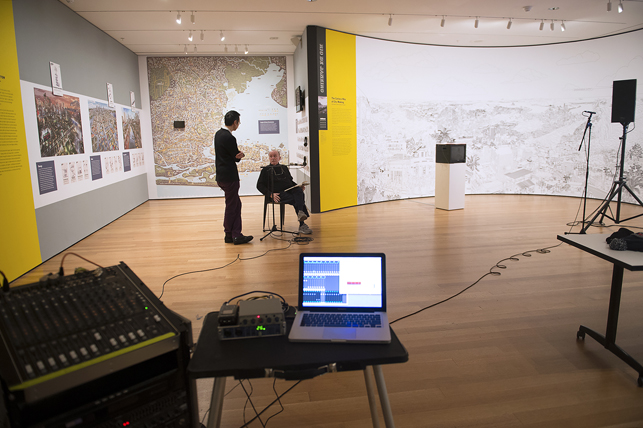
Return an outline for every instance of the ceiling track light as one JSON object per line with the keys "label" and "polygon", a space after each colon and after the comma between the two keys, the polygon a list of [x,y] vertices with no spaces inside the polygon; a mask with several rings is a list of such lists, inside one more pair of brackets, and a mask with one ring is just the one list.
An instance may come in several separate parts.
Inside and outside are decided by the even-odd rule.
{"label": "ceiling track light", "polygon": [[507,24],[507,27],[505,28],[510,29],[512,25],[512,19],[510,18]]}
{"label": "ceiling track light", "polygon": [[228,53],[228,47],[226,44],[224,47],[224,52],[227,53]]}
{"label": "ceiling track light", "polygon": [[177,15],[176,20],[177,24],[181,24],[181,16],[180,11],[177,11]]}
{"label": "ceiling track light", "polygon": [[200,35],[200,40],[203,41],[204,39],[204,32],[202,29]]}
{"label": "ceiling track light", "polygon": [[566,31],[566,29],[564,21],[561,21],[561,27],[560,27],[562,32]]}
{"label": "ceiling track light", "polygon": [[247,44],[245,47],[245,52],[243,53],[248,54],[249,53],[248,46]]}
{"label": "ceiling track light", "polygon": [[187,45],[184,45],[184,54],[188,55],[187,54],[188,52],[187,48]]}
{"label": "ceiling track light", "polygon": [[622,0],[620,0],[618,6],[617,11],[618,9],[618,13],[622,13],[623,11],[623,7]]}
{"label": "ceiling track light", "polygon": [[553,19],[550,25],[550,30],[553,31],[554,31],[554,27],[555,27]]}
{"label": "ceiling track light", "polygon": [[188,39],[189,41],[193,41],[193,35],[191,30],[189,33]]}
{"label": "ceiling track light", "polygon": [[235,54],[238,54],[238,47],[239,46],[235,45]]}
{"label": "ceiling track light", "polygon": [[479,19],[477,16],[474,23],[474,28],[478,28],[479,24]]}
{"label": "ceiling track light", "polygon": [[441,21],[440,26],[443,27],[445,26],[445,17],[443,16]]}
{"label": "ceiling track light", "polygon": [[194,10],[191,15],[191,23],[194,24],[195,24],[195,19]]}
{"label": "ceiling track light", "polygon": [[607,7],[607,11],[610,12],[611,12],[612,8],[611,0],[608,0]]}
{"label": "ceiling track light", "polygon": [[392,26],[393,19],[392,18],[392,14],[390,14],[389,17],[388,21],[388,25],[389,27]]}
{"label": "ceiling track light", "polygon": [[194,53],[197,53],[197,45],[194,45]]}
{"label": "ceiling track light", "polygon": [[544,28],[544,20],[541,20],[540,27],[539,25],[539,29],[541,32]]}
{"label": "ceiling track light", "polygon": [[220,40],[223,41],[225,40],[225,37],[221,29],[220,34]]}

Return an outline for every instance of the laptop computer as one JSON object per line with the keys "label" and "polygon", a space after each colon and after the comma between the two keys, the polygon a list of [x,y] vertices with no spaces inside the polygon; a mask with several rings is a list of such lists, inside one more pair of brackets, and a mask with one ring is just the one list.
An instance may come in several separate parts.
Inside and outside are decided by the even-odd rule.
{"label": "laptop computer", "polygon": [[289,341],[298,342],[390,343],[391,339],[386,307],[386,278],[385,255],[381,253],[301,253],[299,263],[298,310],[289,335]]}

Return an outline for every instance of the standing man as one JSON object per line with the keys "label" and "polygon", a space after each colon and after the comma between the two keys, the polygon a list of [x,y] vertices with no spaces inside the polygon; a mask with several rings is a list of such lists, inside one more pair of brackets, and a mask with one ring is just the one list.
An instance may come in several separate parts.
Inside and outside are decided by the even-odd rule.
{"label": "standing man", "polygon": [[241,211],[242,205],[239,195],[240,180],[236,164],[246,155],[238,149],[236,139],[232,134],[240,125],[240,114],[232,109],[225,114],[224,122],[225,127],[217,131],[214,138],[216,177],[217,184],[224,191],[225,197],[224,229],[225,233],[224,242],[236,245],[248,243],[252,240],[254,236],[245,236],[241,233],[242,227]]}

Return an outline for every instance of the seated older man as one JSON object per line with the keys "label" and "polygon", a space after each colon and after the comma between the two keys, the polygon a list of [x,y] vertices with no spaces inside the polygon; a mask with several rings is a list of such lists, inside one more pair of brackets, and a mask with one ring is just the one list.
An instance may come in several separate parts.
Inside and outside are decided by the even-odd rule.
{"label": "seated older man", "polygon": [[305,203],[305,196],[303,190],[303,186],[298,186],[294,181],[288,167],[279,163],[281,159],[280,154],[277,150],[271,150],[269,154],[270,165],[263,167],[257,183],[257,189],[264,195],[270,198],[277,203],[281,202],[292,205],[296,211],[299,224],[299,234],[311,234],[312,230],[305,224],[305,220],[309,217],[309,213]]}

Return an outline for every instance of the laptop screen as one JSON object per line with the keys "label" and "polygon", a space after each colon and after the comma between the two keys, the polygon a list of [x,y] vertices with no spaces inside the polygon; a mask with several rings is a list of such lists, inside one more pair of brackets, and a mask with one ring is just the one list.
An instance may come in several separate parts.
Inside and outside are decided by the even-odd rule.
{"label": "laptop screen", "polygon": [[367,310],[386,311],[385,277],[385,255],[381,253],[301,253],[300,257],[299,288],[299,309],[343,309],[352,311]]}

